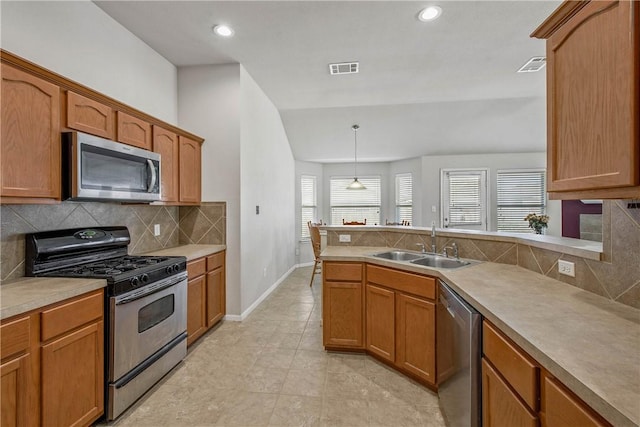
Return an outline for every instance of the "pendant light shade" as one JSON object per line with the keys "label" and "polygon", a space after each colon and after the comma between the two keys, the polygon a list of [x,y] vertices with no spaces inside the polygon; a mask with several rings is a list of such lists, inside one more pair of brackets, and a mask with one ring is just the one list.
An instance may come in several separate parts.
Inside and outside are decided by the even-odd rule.
{"label": "pendant light shade", "polygon": [[354,133],[354,181],[349,184],[346,189],[349,190],[364,190],[367,188],[357,179],[357,132],[359,128],[359,125],[355,124],[351,127]]}

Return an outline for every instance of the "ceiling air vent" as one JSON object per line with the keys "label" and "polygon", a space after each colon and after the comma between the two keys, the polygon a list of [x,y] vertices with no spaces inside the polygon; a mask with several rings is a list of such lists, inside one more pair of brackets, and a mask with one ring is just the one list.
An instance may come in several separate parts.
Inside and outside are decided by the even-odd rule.
{"label": "ceiling air vent", "polygon": [[330,73],[331,75],[348,74],[359,73],[359,62],[345,62],[343,63],[337,63],[329,64]]}
{"label": "ceiling air vent", "polygon": [[540,70],[545,66],[546,62],[546,57],[533,57],[522,66],[517,72],[519,73],[536,72]]}

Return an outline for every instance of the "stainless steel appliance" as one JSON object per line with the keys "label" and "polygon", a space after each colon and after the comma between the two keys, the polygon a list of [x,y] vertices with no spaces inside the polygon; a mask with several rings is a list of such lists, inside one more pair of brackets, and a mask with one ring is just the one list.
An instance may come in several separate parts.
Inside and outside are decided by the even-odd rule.
{"label": "stainless steel appliance", "polygon": [[131,238],[126,227],[103,227],[101,228],[58,230],[26,235],[26,272],[28,276],[81,277],[103,278],[107,280],[105,311],[107,329],[105,333],[105,390],[106,416],[109,421],[116,418],[186,356],[187,288],[186,257],[129,256],[126,251]]}
{"label": "stainless steel appliance", "polygon": [[437,310],[437,341],[438,391],[441,409],[449,427],[481,427],[481,326],[482,320],[481,315],[450,288],[446,283],[439,281],[439,296]]}
{"label": "stainless steel appliance", "polygon": [[160,200],[161,191],[160,176],[161,167],[159,154],[146,150],[108,140],[80,132],[67,132],[62,134],[63,160],[63,195],[65,199],[78,200],[94,200],[142,201],[148,202]]}

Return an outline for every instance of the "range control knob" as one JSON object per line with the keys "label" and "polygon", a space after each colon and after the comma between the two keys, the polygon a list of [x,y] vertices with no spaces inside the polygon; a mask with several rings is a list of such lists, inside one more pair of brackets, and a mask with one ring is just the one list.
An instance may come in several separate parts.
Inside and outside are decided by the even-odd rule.
{"label": "range control knob", "polygon": [[141,279],[142,283],[147,283],[149,281],[149,277],[147,273],[141,275]]}
{"label": "range control knob", "polygon": [[181,268],[180,265],[181,264],[175,264],[173,267],[173,271],[177,273],[178,272],[179,272]]}
{"label": "range control knob", "polygon": [[130,283],[133,287],[137,287],[140,283],[139,277],[135,276],[130,279]]}

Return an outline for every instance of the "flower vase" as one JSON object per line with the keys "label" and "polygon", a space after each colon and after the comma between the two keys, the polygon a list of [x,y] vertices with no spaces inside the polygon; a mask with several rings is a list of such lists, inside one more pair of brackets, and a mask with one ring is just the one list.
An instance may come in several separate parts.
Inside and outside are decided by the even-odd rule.
{"label": "flower vase", "polygon": [[543,227],[539,226],[540,227],[534,227],[535,233],[536,234],[542,235],[543,233]]}

